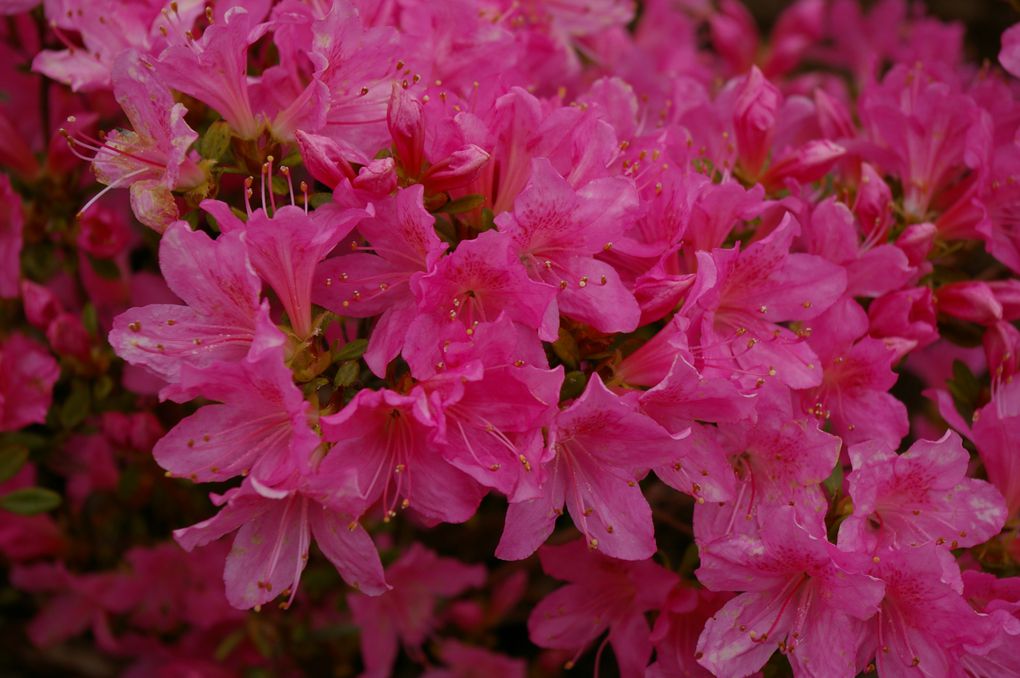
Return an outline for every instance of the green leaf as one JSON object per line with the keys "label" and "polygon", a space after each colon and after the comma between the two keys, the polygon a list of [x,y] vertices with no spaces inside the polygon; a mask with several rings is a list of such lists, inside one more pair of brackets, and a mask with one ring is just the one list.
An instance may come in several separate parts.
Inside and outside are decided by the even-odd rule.
{"label": "green leaf", "polygon": [[331,203],[333,201],[333,197],[332,193],[324,192],[319,192],[313,193],[309,196],[309,203],[312,208],[317,208],[323,205]]}
{"label": "green leaf", "polygon": [[99,325],[97,312],[95,306],[91,303],[87,303],[83,306],[81,317],[83,326],[90,334],[94,336],[98,335],[98,331]]}
{"label": "green leaf", "polygon": [[22,445],[8,445],[0,449],[0,483],[8,480],[18,473],[28,458],[29,454],[28,448]]}
{"label": "green leaf", "polygon": [[485,200],[485,196],[480,194],[470,194],[446,203],[437,211],[449,214],[457,214],[473,210],[481,206]]}
{"label": "green leaf", "polygon": [[89,414],[91,403],[91,395],[89,387],[85,381],[77,380],[72,383],[71,393],[61,406],[59,420],[64,429],[72,429],[84,421]]}
{"label": "green leaf", "polygon": [[573,399],[581,395],[585,389],[587,378],[584,372],[578,371],[573,371],[566,374],[561,388],[560,399],[563,400]]}
{"label": "green leaf", "polygon": [[339,369],[334,379],[334,385],[338,387],[347,387],[353,385],[358,379],[360,375],[360,367],[357,361],[349,361],[341,364]]}
{"label": "green leaf", "polygon": [[38,487],[29,487],[16,490],[0,497],[0,508],[21,515],[33,515],[50,511],[58,507],[62,501],[60,495],[50,490]]}
{"label": "green leaf", "polygon": [[336,352],[333,357],[334,361],[355,360],[360,359],[364,354],[369,340],[363,338],[359,338],[347,343]]}
{"label": "green leaf", "polygon": [[200,140],[198,145],[200,154],[205,158],[216,160],[220,160],[226,153],[229,148],[231,139],[231,130],[229,125],[223,121],[217,121],[211,125]]}
{"label": "green leaf", "polygon": [[952,367],[953,377],[946,383],[958,411],[966,422],[971,420],[981,395],[982,387],[981,383],[970,370],[966,364],[959,360],[954,360]]}
{"label": "green leaf", "polygon": [[94,381],[93,388],[93,393],[95,400],[100,401],[110,395],[115,385],[109,374],[103,374]]}
{"label": "green leaf", "polygon": [[844,474],[842,463],[838,461],[830,475],[824,482],[825,489],[827,490],[829,497],[835,497],[840,493],[842,486]]}

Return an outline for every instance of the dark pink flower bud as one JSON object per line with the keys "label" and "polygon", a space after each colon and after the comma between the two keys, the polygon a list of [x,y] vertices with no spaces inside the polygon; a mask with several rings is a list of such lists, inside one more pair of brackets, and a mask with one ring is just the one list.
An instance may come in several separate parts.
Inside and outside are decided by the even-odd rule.
{"label": "dark pink flower bud", "polygon": [[473,181],[479,171],[491,157],[488,153],[473,143],[454,152],[447,157],[429,168],[423,176],[422,181],[429,193],[438,193],[462,186]]}
{"label": "dark pink flower bud", "polygon": [[733,73],[743,73],[753,64],[758,44],[758,29],[753,17],[745,6],[735,0],[723,0],[719,11],[708,20],[712,45],[723,58]]}
{"label": "dark pink flower bud", "polygon": [[21,293],[24,311],[29,322],[38,329],[45,330],[55,317],[62,312],[62,306],[51,290],[41,285],[26,280],[21,282]]}
{"label": "dark pink flower bud", "polygon": [[387,112],[387,125],[392,138],[396,156],[408,176],[417,176],[424,162],[424,142],[425,136],[422,104],[398,84],[394,82]]}
{"label": "dark pink flower bud", "polygon": [[939,288],[936,294],[936,300],[939,311],[950,316],[963,320],[987,325],[1002,319],[1002,306],[996,299],[991,289],[986,283],[977,281],[965,281],[945,285]]}
{"label": "dark pink flower bud", "polygon": [[933,223],[925,223],[909,225],[900,235],[895,244],[906,254],[910,264],[915,267],[925,261],[932,247],[937,230]]}
{"label": "dark pink flower bud", "polygon": [[[884,241],[889,228],[892,223],[891,198],[891,192],[887,184],[871,165],[863,163],[861,167],[861,178],[856,199],[853,206],[853,211],[868,239],[875,242]],[[911,263],[917,265],[915,261],[911,257]],[[930,233],[934,236],[934,226]],[[926,249],[922,259],[928,254]],[[911,253],[907,252],[909,258]]]}
{"label": "dark pink flower bud", "polygon": [[842,146],[827,140],[813,140],[788,153],[781,159],[773,164],[760,181],[767,188],[777,188],[783,185],[787,179],[792,179],[800,183],[809,183],[821,179],[847,152]]}
{"label": "dark pink flower bud", "polygon": [[852,117],[845,103],[827,93],[822,88],[814,91],[814,100],[819,127],[827,138],[833,139],[852,138],[856,134]]}
{"label": "dark pink flower bud", "polygon": [[897,350],[920,348],[933,342],[938,338],[935,313],[934,298],[930,289],[923,287],[918,287],[888,294],[874,300],[868,310],[870,325],[870,334],[877,338],[907,340],[899,343]]}
{"label": "dark pink flower bud", "polygon": [[123,251],[127,245],[130,237],[130,230],[128,225],[122,217],[117,213],[99,206],[82,215],[79,221],[79,230],[77,238],[77,244],[82,250],[95,257],[106,259],[111,258]]}
{"label": "dark pink flower bud", "polygon": [[757,67],[752,67],[736,99],[734,114],[734,124],[740,162],[747,173],[754,178],[759,174],[768,157],[771,147],[777,112],[781,101],[779,90],[766,79]]}
{"label": "dark pink flower bud", "polygon": [[49,325],[46,330],[46,335],[53,351],[59,355],[72,357],[83,362],[89,362],[91,345],[89,334],[78,317],[69,313],[60,313]]}
{"label": "dark pink flower bud", "polygon": [[354,180],[356,176],[354,171],[349,163],[343,156],[343,149],[338,143],[327,137],[311,134],[298,130],[296,136],[304,163],[312,177],[332,189],[344,179]]}
{"label": "dark pink flower bud", "polygon": [[361,169],[357,177],[352,183],[354,188],[365,191],[377,196],[384,196],[390,194],[397,186],[397,177],[394,170],[395,164],[392,158],[384,158],[373,161]]}

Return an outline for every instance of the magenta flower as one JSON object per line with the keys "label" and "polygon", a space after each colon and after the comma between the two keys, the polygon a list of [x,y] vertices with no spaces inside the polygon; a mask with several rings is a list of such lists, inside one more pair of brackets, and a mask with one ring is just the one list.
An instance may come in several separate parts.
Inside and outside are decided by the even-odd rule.
{"label": "magenta flower", "polygon": [[791,388],[806,388],[819,385],[822,375],[818,357],[806,342],[789,329],[777,323],[787,321],[807,321],[816,317],[836,301],[847,286],[845,270],[813,255],[790,253],[790,245],[799,228],[792,217],[787,216],[770,235],[740,251],[736,249],[716,250],[711,254],[699,253],[699,276],[704,276],[705,292],[697,300],[697,310],[689,313],[700,313],[701,344],[707,365],[722,371],[737,371],[759,380],[774,377]]}
{"label": "magenta flower", "polygon": [[261,128],[252,109],[247,83],[247,47],[258,40],[269,27],[265,24],[252,25],[255,20],[244,7],[236,6],[227,12],[222,23],[217,22],[207,28],[197,41],[186,35],[179,43],[171,44],[161,53],[155,65],[156,73],[166,85],[201,101],[217,111],[243,139],[256,138]]}
{"label": "magenta flower", "polygon": [[773,519],[772,514],[778,508],[790,506],[801,528],[818,537],[825,534],[824,519],[828,503],[819,485],[832,473],[838,460],[841,443],[840,438],[824,432],[810,419],[793,416],[790,393],[780,386],[760,392],[757,404],[757,421],[745,421],[720,427],[719,443],[729,458],[738,477],[734,500],[721,503],[699,503],[696,507],[694,526],[696,535],[702,542],[741,532],[754,533]]}
{"label": "magenta flower", "polygon": [[427,401],[436,425],[436,446],[450,463],[470,475],[481,484],[505,494],[511,502],[532,498],[540,493],[540,485],[546,469],[541,462],[546,458],[541,429],[550,424],[558,411],[556,406],[563,377],[562,366],[552,370],[537,366],[545,362],[520,349],[511,321],[504,314],[495,322],[480,326],[471,338],[472,342],[452,346],[445,356],[446,368],[422,384],[429,396]]}
{"label": "magenta flower", "polygon": [[113,70],[114,92],[132,127],[130,131],[110,131],[100,144],[87,137],[66,136],[73,152],[79,149],[94,153],[94,157],[81,156],[91,160],[97,179],[108,186],[80,210],[82,214],[109,189],[126,185],[130,187],[132,209],[141,222],[160,232],[178,218],[178,208],[170,191],[193,189],[206,180],[206,172],[199,164],[197,154],[189,150],[199,135],[185,122],[186,107],[174,101],[166,84],[153,73],[153,65],[135,51],[126,51],[116,60]]}
{"label": "magenta flower", "polygon": [[519,331],[546,341],[553,341],[557,338],[558,318],[554,301],[558,288],[531,280],[513,252],[513,243],[510,236],[496,231],[486,231],[474,239],[462,242],[451,255],[441,258],[433,270],[417,280],[415,291],[419,312],[406,331],[403,355],[416,376],[427,376],[441,368],[443,346],[449,343],[467,341],[481,323],[493,322],[504,312]]}
{"label": "magenta flower", "polygon": [[[361,390],[341,412],[320,418],[324,440],[335,443],[319,467],[319,474],[323,479],[351,477],[355,496],[368,507],[380,500],[385,520],[395,516],[398,508],[410,508],[430,522],[464,522],[475,514],[484,492],[476,482],[445,460],[430,438],[435,423],[429,410],[427,397],[421,387],[416,387],[407,395],[388,390]],[[350,491],[346,484],[336,483],[339,489]]]}
{"label": "magenta flower", "polygon": [[238,361],[246,355],[254,338],[260,303],[261,284],[250,263],[241,236],[227,233],[214,240],[201,231],[192,231],[186,223],[178,222],[167,229],[160,243],[160,267],[169,286],[187,305],[159,304],[130,309],[116,318],[108,340],[121,357],[134,365],[142,365],[169,382],[177,383],[184,365],[203,368],[219,362]]}
{"label": "magenta flower", "polygon": [[674,455],[671,449],[687,432],[671,435],[651,419],[609,391],[595,373],[580,397],[558,415],[549,432],[550,459],[546,478],[539,497],[509,504],[503,536],[496,550],[497,557],[515,560],[530,556],[552,532],[565,504],[575,525],[581,532],[590,548],[599,550],[611,557],[629,560],[644,560],[654,554],[656,546],[650,508],[637,483],[648,469],[671,460]]}
{"label": "magenta flower", "polygon": [[266,347],[251,351],[244,360],[228,363],[216,363],[201,370],[185,365],[171,395],[176,400],[187,400],[199,396],[220,402],[205,406],[182,420],[156,443],[152,453],[157,462],[170,473],[200,482],[222,481],[238,475],[248,475],[267,486],[278,486],[296,473],[306,473],[311,469],[313,453],[321,441],[310,425],[310,406],[293,381],[293,375],[284,362],[283,337],[273,328],[277,336],[260,336],[256,341]]}
{"label": "magenta flower", "polygon": [[637,327],[640,311],[632,293],[625,288],[615,268],[593,256],[612,249],[614,242],[619,242],[627,229],[629,214],[636,208],[637,198],[632,184],[621,177],[596,179],[575,192],[545,158],[532,161],[530,181],[514,203],[514,210],[496,217],[497,226],[512,237],[516,248],[531,277],[558,288],[557,303],[560,312],[567,317],[584,322],[603,332],[631,331]]}
{"label": "magenta flower", "polygon": [[400,558],[386,569],[386,577],[391,587],[389,591],[376,597],[354,594],[348,595],[347,600],[353,616],[361,631],[362,658],[365,664],[365,677],[381,677],[390,675],[400,644],[413,659],[422,659],[421,646],[430,637],[437,625],[435,606],[439,597],[450,598],[458,595],[467,589],[480,586],[485,582],[486,574],[484,566],[464,564],[454,559],[441,557],[417,543],[413,543]]}
{"label": "magenta flower", "polygon": [[13,333],[0,340],[0,431],[14,431],[31,424],[44,422],[52,401],[52,390],[60,375],[60,367],[47,351],[35,341],[20,333]]}
{"label": "magenta flower", "polygon": [[593,552],[585,540],[579,539],[560,546],[544,546],[538,552],[545,573],[568,583],[547,596],[533,609],[527,622],[531,641],[542,647],[576,651],[574,658],[565,667],[570,668],[598,637],[608,630],[608,635],[598,650],[597,658],[606,642],[612,644],[621,676],[627,678],[643,676],[652,651],[651,632],[644,613],[661,606],[677,580],[676,575],[650,560],[622,561]]}
{"label": "magenta flower", "polygon": [[696,573],[703,585],[714,591],[746,591],[725,604],[707,623],[698,643],[696,659],[716,676],[741,677],[757,672],[777,649],[787,655],[797,676],[855,676],[860,669],[857,645],[864,632],[864,623],[877,612],[883,593],[882,581],[862,573],[856,558],[802,528],[796,521],[794,510],[785,506],[769,512],[769,518],[761,526],[760,537],[738,536],[700,544],[701,566]]}
{"label": "magenta flower", "polygon": [[982,646],[991,641],[997,630],[995,620],[974,610],[962,596],[959,568],[951,557],[930,545],[926,547],[884,551],[873,559],[869,574],[885,583],[885,595],[874,618],[870,620],[860,655],[865,661],[873,657],[881,676],[936,676],[963,675],[961,659],[969,646]]}
{"label": "magenta flower", "polygon": [[288,596],[284,608],[293,602],[303,570],[309,557],[312,538],[348,584],[371,595],[377,595],[388,589],[372,537],[357,523],[348,506],[336,509],[327,506],[319,496],[298,491],[270,489],[249,478],[241,487],[232,489],[222,496],[212,495],[214,502],[222,508],[215,516],[195,525],[174,531],[175,538],[187,551],[208,544],[230,533],[237,532],[224,571],[227,600],[238,609],[256,608],[282,595]]}
{"label": "magenta flower", "polygon": [[818,318],[809,343],[816,352],[823,370],[821,386],[798,392],[801,409],[826,423],[849,444],[879,439],[891,447],[896,447],[909,430],[906,406],[887,391],[896,383],[897,375],[891,368],[896,354],[880,340],[867,336],[868,320],[862,308],[853,300],[844,298]]}
{"label": "magenta flower", "polygon": [[841,546],[870,553],[885,547],[906,548],[933,543],[951,548],[967,547],[982,543],[999,533],[1006,519],[1006,507],[999,492],[987,482],[966,477],[969,456],[956,433],[947,432],[939,441],[918,440],[904,453],[897,455],[880,442],[863,443],[850,448],[849,454],[854,470],[847,478],[855,512],[840,525],[839,537]]}
{"label": "magenta flower", "polygon": [[434,231],[434,219],[422,205],[423,190],[420,185],[400,190],[396,195],[374,205],[377,214],[358,223],[357,232],[370,243],[365,253],[357,252],[327,259],[317,266],[311,300],[340,315],[358,318],[380,316],[371,335],[365,357],[366,362],[376,375],[384,376],[387,364],[401,353],[407,328],[418,315],[418,308],[411,283],[433,269],[446,248]]}

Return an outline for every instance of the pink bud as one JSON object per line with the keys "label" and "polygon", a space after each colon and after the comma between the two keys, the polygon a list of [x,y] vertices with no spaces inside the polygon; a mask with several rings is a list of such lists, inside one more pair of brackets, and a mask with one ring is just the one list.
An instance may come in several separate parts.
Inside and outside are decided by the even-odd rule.
{"label": "pink bud", "polygon": [[996,299],[990,287],[985,282],[971,281],[951,283],[939,288],[936,294],[936,301],[940,312],[958,319],[988,325],[1002,319],[1002,306]]}
{"label": "pink bud", "polygon": [[814,99],[818,123],[824,135],[830,139],[853,138],[856,134],[851,114],[843,102],[828,94],[822,89],[815,89]]}
{"label": "pink bud", "polygon": [[61,304],[53,293],[46,287],[24,279],[21,283],[21,293],[25,315],[29,322],[35,327],[44,331],[48,326],[62,311]]}
{"label": "pink bud", "polygon": [[420,171],[424,160],[424,141],[425,137],[422,104],[414,98],[398,84],[394,82],[387,112],[387,125],[392,138],[396,155],[408,176],[416,177]]}
{"label": "pink bud", "polygon": [[77,244],[82,250],[95,257],[105,259],[112,258],[124,250],[130,237],[130,228],[117,212],[101,207],[96,207],[83,214],[79,221],[79,229],[77,239]]}
{"label": "pink bud", "polygon": [[758,44],[758,29],[753,17],[743,4],[734,0],[723,0],[719,11],[709,19],[710,34],[713,47],[725,60],[732,72],[743,73],[753,64]]}
{"label": "pink bud", "polygon": [[737,97],[734,113],[734,124],[740,161],[745,171],[753,177],[758,176],[770,152],[777,111],[780,104],[780,94],[777,88],[768,81],[757,67],[752,67]]}
{"label": "pink bud", "polygon": [[341,146],[331,139],[327,137],[311,134],[298,130],[296,136],[305,165],[312,177],[332,189],[345,178],[354,180],[356,175],[352,167],[344,157]]}
{"label": "pink bud", "polygon": [[422,182],[429,193],[438,193],[462,186],[474,180],[479,171],[489,159],[490,155],[478,146],[471,144],[455,151],[451,155],[430,167],[422,178]]}
{"label": "pink bud", "polygon": [[772,165],[760,181],[768,189],[780,187],[789,178],[801,183],[808,183],[821,179],[846,152],[843,147],[828,140],[813,140],[794,150]]}
{"label": "pink bud", "polygon": [[933,245],[937,230],[933,223],[914,224],[905,228],[896,241],[896,244],[906,255],[911,266],[918,266],[925,261]]}
{"label": "pink bud", "polygon": [[919,287],[891,293],[875,299],[868,308],[870,334],[875,337],[886,339],[907,339],[913,347],[920,348],[934,342],[938,337],[934,301],[931,290],[925,287]]}
{"label": "pink bud", "polygon": [[90,338],[87,331],[78,317],[69,313],[61,313],[54,318],[47,328],[46,335],[53,351],[59,355],[72,357],[82,362],[90,362]]}
{"label": "pink bud", "polygon": [[853,209],[863,231],[869,239],[876,241],[884,241],[892,220],[891,203],[891,192],[887,184],[871,165],[863,163],[861,167],[861,179]]}
{"label": "pink bud", "polygon": [[361,169],[357,177],[353,182],[353,187],[380,197],[387,195],[397,188],[397,177],[394,170],[395,164],[392,158],[384,158],[382,159],[374,160]]}

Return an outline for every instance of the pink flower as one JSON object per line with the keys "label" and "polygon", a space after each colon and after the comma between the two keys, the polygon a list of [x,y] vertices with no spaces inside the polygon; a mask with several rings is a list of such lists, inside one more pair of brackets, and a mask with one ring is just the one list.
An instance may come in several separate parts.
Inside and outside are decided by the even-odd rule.
{"label": "pink flower", "polygon": [[560,546],[546,546],[538,551],[542,566],[546,574],[569,583],[546,596],[532,611],[528,620],[529,637],[538,646],[576,651],[574,658],[566,664],[569,669],[591,644],[608,629],[609,633],[597,652],[596,665],[606,641],[612,645],[621,675],[625,678],[642,676],[652,652],[651,633],[644,612],[660,607],[677,580],[676,575],[650,560],[631,562],[621,561],[592,552],[585,540],[579,539]]}
{"label": "pink flower", "polygon": [[438,597],[450,598],[458,595],[469,588],[481,586],[486,580],[485,566],[464,564],[454,559],[441,557],[417,543],[413,543],[396,562],[386,569],[386,578],[391,587],[389,591],[376,597],[354,594],[348,595],[347,600],[356,624],[360,627],[362,656],[365,666],[364,678],[389,676],[396,658],[399,642],[413,659],[422,660],[421,646],[432,634],[437,625],[435,607]]}
{"label": "pink flower", "polygon": [[361,390],[342,411],[320,418],[323,437],[334,444],[318,470],[323,478],[351,476],[356,496],[368,507],[381,499],[384,519],[395,517],[397,508],[411,508],[430,522],[464,522],[474,514],[484,493],[475,481],[444,459],[439,447],[430,442],[434,422],[428,408],[427,397],[420,386],[405,395],[389,390]]}
{"label": "pink flower", "polygon": [[876,616],[870,621],[860,654],[865,661],[873,656],[880,675],[899,676],[944,676],[962,674],[961,657],[969,646],[981,646],[989,642],[997,632],[994,620],[975,611],[962,596],[959,569],[952,557],[930,545],[926,547],[884,551],[875,557],[868,573],[885,583],[885,594]]}
{"label": "pink flower", "polygon": [[553,304],[558,288],[531,280],[513,252],[513,243],[510,236],[496,231],[486,231],[473,240],[462,241],[451,255],[442,257],[431,272],[417,279],[415,291],[419,312],[406,331],[403,355],[416,376],[425,377],[441,368],[443,346],[448,343],[466,341],[481,323],[494,322],[504,311],[519,330],[544,341],[553,341],[557,338],[558,318]]}
{"label": "pink flower", "polygon": [[596,254],[610,250],[623,237],[628,225],[629,213],[635,209],[638,201],[632,183],[621,177],[596,179],[575,192],[545,158],[532,161],[531,177],[528,184],[515,201],[513,211],[499,215],[495,221],[501,231],[509,234],[531,277],[558,288],[557,305],[564,316],[587,323],[602,332],[628,332],[636,328],[641,313],[632,293],[625,288],[616,270],[610,265],[595,258]]}
{"label": "pink flower", "polygon": [[221,202],[205,201],[203,207],[214,211],[225,233],[241,232],[252,264],[259,275],[276,293],[287,314],[291,327],[299,339],[305,339],[312,333],[312,286],[317,264],[355,227],[359,220],[373,213],[373,208],[321,209],[309,215],[307,211],[292,205],[281,206],[270,218],[265,206],[251,213],[247,223],[240,222]]}
{"label": "pink flower", "polygon": [[743,535],[700,544],[701,566],[696,573],[703,585],[714,591],[747,591],[726,603],[707,623],[698,643],[696,659],[718,677],[743,677],[760,669],[777,648],[788,656],[797,676],[854,677],[860,669],[857,645],[864,632],[864,622],[876,613],[883,594],[882,582],[861,572],[855,558],[822,539],[814,536],[796,522],[793,508],[781,507],[769,512],[769,519],[763,522],[759,539]]}
{"label": "pink flower", "polygon": [[536,497],[545,470],[539,462],[544,456],[542,428],[549,425],[556,414],[563,374],[562,366],[553,370],[543,369],[544,359],[536,365],[529,364],[536,358],[521,351],[511,322],[504,314],[495,322],[480,326],[472,336],[472,342],[452,346],[445,356],[446,368],[422,384],[436,427],[436,447],[442,450],[444,458],[482,484],[502,492],[512,502]]}
{"label": "pink flower", "polygon": [[201,231],[192,231],[186,223],[178,222],[167,229],[160,243],[160,266],[168,285],[187,305],[156,304],[128,310],[116,318],[108,340],[120,356],[131,364],[142,365],[172,384],[179,381],[183,365],[203,368],[218,362],[239,360],[246,355],[255,335],[261,284],[250,263],[241,237],[237,234],[224,234],[214,241]]}
{"label": "pink flower", "polygon": [[125,581],[114,572],[76,575],[67,571],[62,563],[40,563],[18,566],[11,573],[11,584],[16,588],[27,592],[52,594],[50,598],[27,627],[28,638],[38,647],[49,647],[69,639],[90,629],[98,646],[107,652],[116,651],[118,643],[110,627],[109,613],[125,612],[129,605],[123,593]]}
{"label": "pink flower", "polygon": [[1006,520],[1006,509],[1000,494],[987,482],[966,477],[969,456],[956,433],[947,432],[939,441],[918,440],[907,452],[897,455],[879,442],[863,443],[850,448],[849,454],[854,470],[847,478],[855,512],[840,525],[840,544],[853,549],[871,552],[884,547],[915,547],[934,542],[938,545],[948,544],[950,548],[975,546],[997,535]]}
{"label": "pink flower", "polygon": [[[717,504],[712,501],[696,505],[694,525],[697,538],[702,541],[742,532],[755,532],[773,520],[774,510],[789,505],[801,528],[818,537],[825,534],[824,517],[829,505],[819,485],[832,473],[838,460],[841,443],[840,438],[821,431],[814,421],[794,416],[789,392],[779,385],[759,393],[756,421],[745,421],[720,427],[718,448],[726,452],[738,477],[735,500]],[[719,454],[711,446],[708,453]]]}
{"label": "pink flower", "polygon": [[614,558],[641,560],[651,557],[656,548],[651,510],[637,483],[648,469],[673,459],[672,447],[686,435],[686,431],[674,436],[608,390],[597,375],[593,373],[583,394],[558,415],[549,432],[549,469],[539,497],[510,504],[502,537],[496,551],[498,558],[521,559],[530,555],[550,536],[565,503],[576,527],[582,532],[589,547]]}
{"label": "pink flower", "polygon": [[1009,73],[1015,77],[1020,77],[1020,24],[1014,24],[1001,35],[1001,49],[999,55],[999,62]]}
{"label": "pink flower", "polygon": [[43,423],[52,401],[52,390],[60,375],[60,367],[45,349],[21,333],[13,333],[0,342],[0,431],[13,431],[34,423]]}
{"label": "pink flower", "polygon": [[805,341],[790,330],[777,324],[784,321],[805,321],[815,318],[836,301],[846,288],[846,275],[843,269],[813,255],[789,253],[791,242],[799,229],[792,217],[786,216],[774,232],[742,251],[730,249],[698,254],[699,277],[703,277],[703,292],[699,294],[692,290],[689,297],[697,298],[696,308],[689,312],[692,317],[700,317],[700,342],[707,365],[723,372],[739,370],[758,381],[773,377],[792,388],[805,388],[820,385],[822,375],[818,358]]}
{"label": "pink flower", "polygon": [[650,638],[656,650],[656,661],[647,668],[646,678],[709,678],[713,675],[695,661],[698,639],[705,625],[733,594],[722,592],[714,592],[684,584],[677,584],[660,609]]}
{"label": "pink flower", "polygon": [[526,678],[527,668],[524,659],[513,659],[504,655],[476,647],[466,645],[454,640],[443,640],[438,652],[446,667],[442,668],[431,668],[422,674],[422,678],[488,678],[495,676],[510,678]]}
{"label": "pink flower", "polygon": [[866,336],[869,321],[857,302],[844,298],[818,318],[809,342],[819,358],[823,372],[822,384],[818,388],[804,390],[798,393],[802,410],[829,424],[832,431],[849,444],[879,439],[891,447],[897,447],[900,441],[908,432],[907,410],[903,403],[887,391],[896,383],[897,375],[891,367],[896,354],[880,340]]}
{"label": "pink flower", "polygon": [[358,252],[331,258],[321,262],[316,269],[312,292],[314,302],[340,315],[357,318],[380,316],[371,334],[365,360],[376,375],[383,376],[388,363],[398,355],[403,347],[406,330],[419,313],[411,283],[433,269],[447,247],[435,233],[434,219],[422,205],[423,191],[422,186],[412,186],[401,190],[394,196],[374,204],[376,215],[358,223],[358,233],[370,243],[365,253]]}
{"label": "pink flower", "polygon": [[247,85],[247,48],[265,33],[268,27],[265,23],[253,25],[253,17],[242,7],[235,7],[227,12],[222,23],[217,22],[207,28],[197,41],[186,36],[179,44],[172,44],[161,53],[155,65],[158,76],[167,86],[194,97],[217,111],[243,139],[252,139],[258,135],[261,127],[253,112]]}
{"label": "pink flower", "polygon": [[237,531],[224,571],[227,600],[237,609],[257,608],[281,595],[289,596],[283,607],[289,606],[295,597],[302,572],[307,562],[312,537],[346,582],[370,595],[377,595],[388,589],[373,541],[345,507],[336,510],[326,505],[321,497],[300,491],[272,490],[249,478],[241,487],[232,489],[222,496],[212,495],[214,502],[223,508],[213,517],[190,527],[176,530],[173,536],[188,552]]}
{"label": "pink flower", "polygon": [[206,405],[182,420],[155,444],[152,455],[160,465],[172,474],[189,478],[196,482],[222,481],[240,475],[249,475],[266,486],[276,486],[288,480],[294,473],[306,473],[311,469],[313,453],[320,443],[319,436],[309,427],[310,406],[293,381],[292,371],[284,364],[283,336],[263,336],[256,339],[267,346],[253,351],[243,360],[227,363],[218,363],[199,369],[186,365],[181,370],[179,383],[172,389],[172,398],[181,401],[200,396],[221,403]]}
{"label": "pink flower", "polygon": [[[185,121],[186,108],[175,101],[166,86],[153,72],[153,65],[135,51],[127,51],[116,60],[113,70],[114,92],[132,127],[131,131],[110,131],[101,143],[86,136],[65,135],[72,150],[91,162],[97,179],[108,186],[79,210],[83,213],[108,190],[125,185],[130,186],[132,208],[138,219],[150,227],[161,232],[179,216],[171,191],[192,189],[206,180],[205,170],[199,166],[197,154],[188,151],[198,135]],[[78,149],[94,153],[93,157],[82,155]]]}

